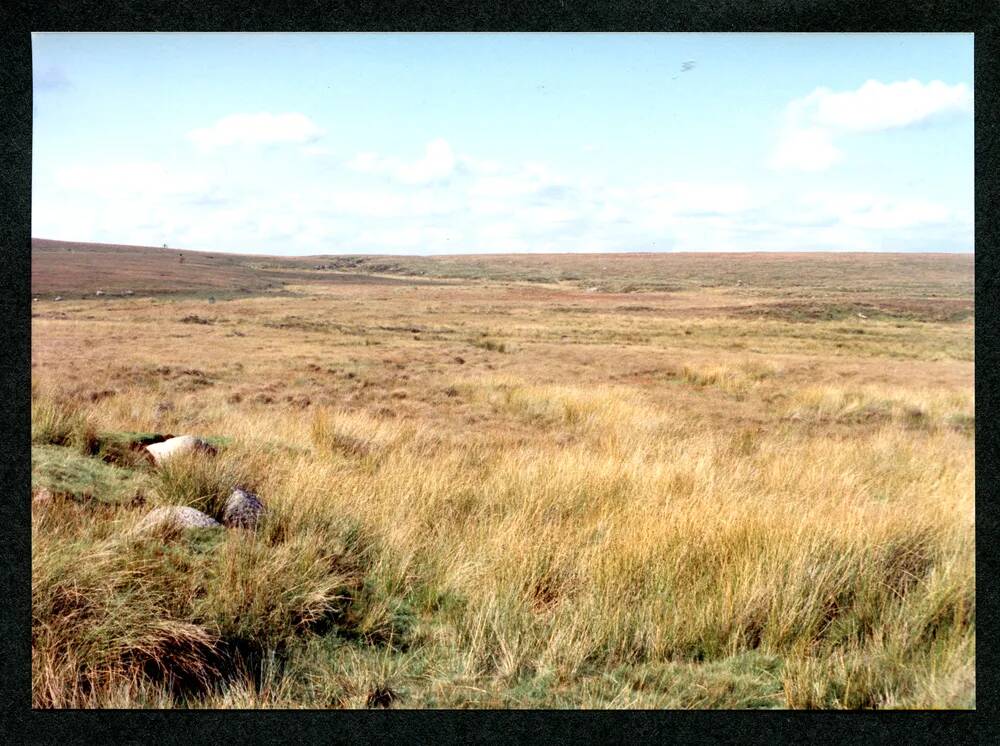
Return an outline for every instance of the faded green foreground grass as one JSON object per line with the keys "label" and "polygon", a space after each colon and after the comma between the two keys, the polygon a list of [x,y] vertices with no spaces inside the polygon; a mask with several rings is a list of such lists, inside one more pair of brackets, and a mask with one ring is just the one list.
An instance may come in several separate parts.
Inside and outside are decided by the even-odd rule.
{"label": "faded green foreground grass", "polygon": [[[975,707],[975,616],[971,432],[946,424],[956,412],[971,418],[971,400],[946,395],[897,393],[896,407],[922,408],[930,423],[915,430],[904,417],[887,417],[847,438],[819,430],[806,434],[794,421],[762,431],[719,432],[652,402],[634,388],[538,385],[505,376],[455,381],[456,397],[486,404],[530,427],[557,430],[559,436],[531,440],[503,431],[460,431],[334,409],[252,416],[223,408],[202,413],[214,434],[231,438],[216,458],[191,457],[159,471],[143,462],[103,462],[98,444],[109,440],[107,409],[35,390],[34,482],[60,485],[53,498],[32,506],[33,700],[38,707],[919,707]],[[151,504],[187,503],[217,514],[224,491],[237,480],[264,494],[272,510],[259,530],[143,536],[132,529]],[[778,369],[745,365],[729,371],[687,369],[689,386],[749,387]],[[797,394],[790,411],[844,417],[855,400],[827,392]],[[101,491],[102,508],[77,497]]]}

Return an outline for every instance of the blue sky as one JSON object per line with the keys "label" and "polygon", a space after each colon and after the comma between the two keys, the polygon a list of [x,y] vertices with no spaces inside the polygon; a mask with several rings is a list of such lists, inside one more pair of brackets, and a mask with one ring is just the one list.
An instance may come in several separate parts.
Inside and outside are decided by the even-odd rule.
{"label": "blue sky", "polygon": [[35,237],[284,255],[352,253],[421,254],[544,251],[973,251],[972,34],[120,34],[38,33],[33,36],[34,90],[32,232]]}

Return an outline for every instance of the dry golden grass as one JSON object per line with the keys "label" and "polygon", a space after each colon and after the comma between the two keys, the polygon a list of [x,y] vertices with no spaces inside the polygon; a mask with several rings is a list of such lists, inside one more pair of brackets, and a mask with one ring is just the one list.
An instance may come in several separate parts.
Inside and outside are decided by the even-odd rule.
{"label": "dry golden grass", "polygon": [[[590,294],[555,286],[475,283],[446,286],[289,285],[290,296],[226,301],[135,299],[36,303],[33,324],[33,438],[47,465],[59,454],[107,453],[108,432],[190,433],[227,439],[216,458],[194,457],[164,471],[134,463],[113,462],[146,501],[82,501],[88,471],[39,470],[38,479],[61,493],[33,507],[33,676],[35,706],[174,707],[975,707],[973,322],[909,319],[799,319],[728,315],[719,308],[769,303],[769,295],[738,296],[723,288],[678,293]],[[235,481],[251,484],[271,508],[259,531],[143,538],[130,531],[153,504],[182,502],[216,513],[224,490]],[[902,274],[913,287],[932,282],[909,269]]]}

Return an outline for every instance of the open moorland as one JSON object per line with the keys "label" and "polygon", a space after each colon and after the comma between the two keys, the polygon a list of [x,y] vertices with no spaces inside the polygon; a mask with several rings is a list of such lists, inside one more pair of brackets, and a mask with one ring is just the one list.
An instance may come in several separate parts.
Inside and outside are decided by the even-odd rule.
{"label": "open moorland", "polygon": [[[902,708],[975,707],[973,256],[969,255],[809,254],[670,254],[279,258],[35,240],[32,255],[32,682],[35,707],[297,707]],[[256,528],[147,526],[151,510],[189,505],[220,521],[235,485],[257,494],[266,507]],[[171,435],[197,435],[215,448],[154,465],[143,446]]]}

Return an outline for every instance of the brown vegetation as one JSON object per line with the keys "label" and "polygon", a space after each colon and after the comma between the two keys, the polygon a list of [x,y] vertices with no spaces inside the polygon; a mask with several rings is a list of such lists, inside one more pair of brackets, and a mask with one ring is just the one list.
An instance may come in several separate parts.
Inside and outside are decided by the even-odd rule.
{"label": "brown vegetation", "polygon": [[[36,706],[163,707],[975,707],[974,427],[971,257],[855,255],[342,258],[315,260],[349,270],[448,276],[436,284],[358,280],[291,259],[279,295],[253,294],[216,301],[177,295],[82,298],[73,284],[106,253],[63,271],[51,256],[36,264],[39,278],[68,299],[33,303],[33,487],[49,493],[33,507],[33,701]],[[185,504],[214,515],[237,482],[263,497],[269,510],[257,531],[192,532],[171,540],[129,533],[154,505]],[[169,433],[215,438],[217,456],[194,455],[162,470],[135,456],[134,446]],[[238,273],[273,272],[219,257],[169,263],[174,271],[217,260],[219,273],[198,270],[213,290],[229,289]],[[591,293],[598,272],[608,288]]]}

